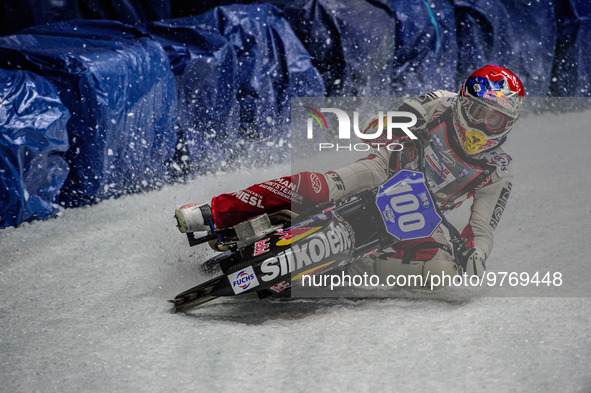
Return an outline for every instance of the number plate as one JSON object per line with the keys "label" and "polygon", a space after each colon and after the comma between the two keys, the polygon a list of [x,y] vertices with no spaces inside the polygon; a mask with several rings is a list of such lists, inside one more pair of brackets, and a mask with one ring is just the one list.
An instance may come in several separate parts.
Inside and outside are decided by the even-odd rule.
{"label": "number plate", "polygon": [[406,170],[402,170],[380,186],[376,198],[376,204],[380,211],[387,230],[391,235],[400,240],[409,240],[429,237],[442,221],[435,208],[434,203],[429,193],[422,173]]}

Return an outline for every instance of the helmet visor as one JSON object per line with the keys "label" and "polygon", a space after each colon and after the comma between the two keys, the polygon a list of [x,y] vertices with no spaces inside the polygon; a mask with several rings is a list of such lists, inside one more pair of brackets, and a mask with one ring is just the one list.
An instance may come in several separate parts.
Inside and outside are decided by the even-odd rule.
{"label": "helmet visor", "polygon": [[462,100],[462,108],[465,117],[469,125],[474,128],[480,130],[490,136],[496,135],[505,132],[507,124],[509,120],[508,116],[487,106],[473,100],[467,99]]}

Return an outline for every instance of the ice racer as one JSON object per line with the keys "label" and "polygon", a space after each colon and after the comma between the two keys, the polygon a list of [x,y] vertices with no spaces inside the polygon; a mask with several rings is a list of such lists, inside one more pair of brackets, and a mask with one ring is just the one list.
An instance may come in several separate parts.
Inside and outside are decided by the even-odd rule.
{"label": "ice racer", "polygon": [[[237,192],[214,196],[210,204],[189,204],[175,210],[179,230],[183,233],[208,230],[211,219],[216,228],[226,228],[258,215],[296,206],[304,208],[345,197],[381,184],[401,169],[416,170],[422,168],[440,210],[444,213],[456,208],[466,200],[472,198],[471,215],[461,234],[473,251],[463,269],[459,270],[455,260],[448,230],[442,224],[434,231],[430,238],[397,242],[394,248],[383,250],[347,267],[349,274],[369,273],[384,278],[390,275],[422,275],[424,285],[429,285],[429,276],[446,274],[452,276],[463,270],[465,274],[482,276],[486,268],[486,260],[492,250],[494,233],[507,202],[512,187],[511,158],[501,147],[522,111],[524,103],[524,88],[518,77],[506,68],[495,65],[487,65],[470,74],[458,93],[439,90],[418,97],[405,100],[397,110],[415,113],[418,121],[413,129],[423,137],[413,141],[401,133],[396,141],[405,145],[399,153],[381,149],[358,161],[327,173],[303,172],[257,184]],[[376,133],[379,121],[376,117],[363,130],[371,134]],[[418,144],[422,144],[424,163],[419,163],[417,151]],[[383,136],[373,140],[375,144],[389,143],[384,132]]]}

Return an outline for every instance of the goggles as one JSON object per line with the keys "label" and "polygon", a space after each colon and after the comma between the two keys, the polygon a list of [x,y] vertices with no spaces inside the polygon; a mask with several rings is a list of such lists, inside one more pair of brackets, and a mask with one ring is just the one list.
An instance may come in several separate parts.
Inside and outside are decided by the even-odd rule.
{"label": "goggles", "polygon": [[489,136],[505,133],[509,120],[508,116],[478,102],[468,99],[461,99],[461,107],[465,118],[470,126],[479,130],[480,130]]}

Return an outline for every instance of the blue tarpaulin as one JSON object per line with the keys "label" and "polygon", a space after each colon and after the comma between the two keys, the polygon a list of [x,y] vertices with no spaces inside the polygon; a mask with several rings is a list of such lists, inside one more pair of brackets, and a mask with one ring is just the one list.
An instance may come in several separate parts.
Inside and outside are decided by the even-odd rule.
{"label": "blue tarpaulin", "polygon": [[76,206],[160,185],[168,176],[168,166],[175,153],[177,134],[175,129],[177,101],[174,80],[166,54],[158,43],[134,29],[118,22],[98,21],[68,21],[26,29],[17,35],[0,37],[0,66],[7,68],[21,68],[33,71],[49,79],[57,88],[62,101],[71,112],[72,118],[68,124],[68,129],[71,146],[66,156],[71,170],[60,197],[65,206]]}
{"label": "blue tarpaulin", "polygon": [[[473,69],[488,63],[502,64],[515,71],[527,85],[527,93],[536,96],[554,95],[565,96],[589,95],[588,54],[587,45],[590,27],[591,5],[585,0],[511,2],[500,0],[346,0],[269,0],[264,4],[272,4],[283,10],[288,21],[311,55],[312,61],[325,78],[327,95],[355,95],[414,94],[442,87],[454,90]],[[219,5],[261,3],[254,0],[190,0],[178,1],[144,0],[66,0],[42,2],[31,0],[6,0],[0,7],[0,34],[8,34],[32,25],[75,18],[116,20],[131,24],[204,13]]]}
{"label": "blue tarpaulin", "polygon": [[585,0],[566,0],[557,3],[558,42],[553,60],[553,76],[550,91],[552,96],[591,96],[591,52],[590,48],[591,36],[591,3]]}
{"label": "blue tarpaulin", "polygon": [[[456,42],[454,8],[451,2],[444,0],[427,1],[419,0],[413,2],[392,0],[351,0],[347,1],[325,0],[273,0],[269,2],[283,10],[287,19],[309,53],[313,64],[321,73],[325,82],[327,95],[367,96],[413,95],[440,88],[455,89],[456,81],[457,46]],[[174,5],[172,11],[175,16],[203,12],[217,5],[232,3],[227,1],[187,1]],[[241,0],[240,3],[256,3],[256,1]]]}
{"label": "blue tarpaulin", "polygon": [[155,20],[171,18],[171,1],[167,0],[3,0],[0,4],[0,35],[7,35],[16,33],[25,28],[34,26],[74,19],[85,19],[114,20],[129,24],[137,24]]}
{"label": "blue tarpaulin", "polygon": [[114,20],[129,24],[134,24],[143,23],[154,20],[166,19],[171,17],[171,0],[78,0],[81,16],[85,19],[95,19]]}
{"label": "blue tarpaulin", "polygon": [[455,31],[455,14],[453,4],[446,0],[424,0],[418,1],[384,0],[395,20],[396,30],[395,42],[396,46],[392,69],[393,96],[408,95],[413,96],[440,89],[457,90],[458,84],[456,73],[457,69],[458,47]]}
{"label": "blue tarpaulin", "polygon": [[279,153],[287,148],[289,141],[290,98],[303,95],[324,96],[324,84],[322,78],[311,62],[308,54],[279,10],[271,5],[236,5],[224,7],[219,7],[202,15],[148,24],[145,29],[167,49],[173,71],[176,75],[180,106],[179,122],[193,163],[210,169],[212,162],[236,158],[256,145],[256,151],[251,151],[250,157],[259,154],[268,158]]}
{"label": "blue tarpaulin", "polygon": [[455,85],[457,46],[454,31],[454,6],[445,0],[411,2],[392,0],[377,0],[373,1],[355,0],[344,2],[333,0],[298,0],[292,2],[282,1],[287,17],[310,53],[313,61],[324,77],[329,95],[386,96],[417,95],[431,90],[443,88],[453,89]]}
{"label": "blue tarpaulin", "polygon": [[68,173],[68,166],[62,155],[68,148],[66,124],[70,116],[65,106],[61,103],[56,90],[46,79],[27,71],[9,71],[0,69],[0,227],[14,226],[31,219],[42,219],[50,217],[57,212],[56,197]]}
{"label": "blue tarpaulin", "polygon": [[[325,81],[328,95],[364,96],[369,95],[388,95],[391,90],[391,83],[395,73],[394,60],[396,53],[396,23],[386,6],[378,7],[363,0],[354,0],[345,3],[333,0],[297,0],[292,2],[283,2],[282,6],[285,10],[287,17],[310,54],[314,65],[319,69]],[[359,15],[366,15],[362,19]]]}
{"label": "blue tarpaulin", "polygon": [[557,37],[556,20],[553,3],[536,1],[526,2],[509,2],[498,0],[455,0],[456,14],[456,32],[459,48],[458,75],[464,78],[477,68],[489,64],[497,64],[508,68],[521,78],[527,95],[534,96],[546,96],[551,82],[552,66]]}
{"label": "blue tarpaulin", "polygon": [[78,16],[78,0],[38,1],[40,0],[3,0],[0,4],[0,35],[14,34],[25,28],[37,25],[77,18]]}

